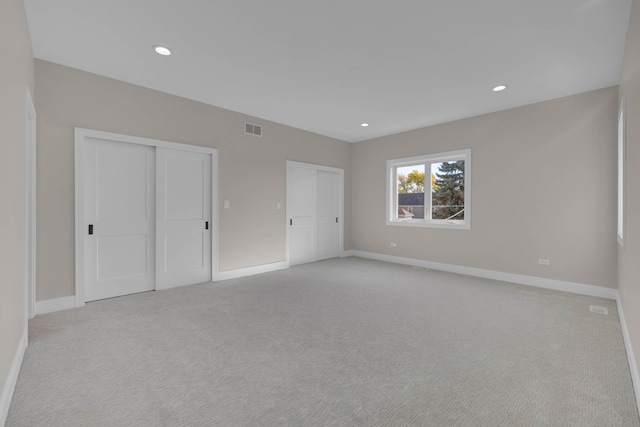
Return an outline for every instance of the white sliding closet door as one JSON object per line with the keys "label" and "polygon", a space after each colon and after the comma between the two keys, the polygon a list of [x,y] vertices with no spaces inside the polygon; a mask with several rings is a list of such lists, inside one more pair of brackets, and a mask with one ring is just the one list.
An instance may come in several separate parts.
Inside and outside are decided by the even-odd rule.
{"label": "white sliding closet door", "polygon": [[212,244],[216,222],[214,205],[216,197],[217,150],[156,140],[76,128],[75,133],[76,306],[82,306],[85,302],[141,292],[211,281],[215,262],[215,248]]}
{"label": "white sliding closet door", "polygon": [[288,162],[287,168],[287,200],[288,244],[289,264],[293,265],[311,262],[340,256],[341,245],[342,215],[341,211],[342,201],[342,171],[338,169],[294,162]]}
{"label": "white sliding closet door", "polygon": [[339,177],[338,173],[319,170],[317,173],[317,190],[316,207],[317,217],[317,259],[319,260],[338,257],[340,253],[339,246],[339,202],[340,200]]}
{"label": "white sliding closet door", "polygon": [[212,277],[211,266],[211,154],[168,149],[158,147],[156,153],[157,162],[156,213],[156,227],[157,249],[156,256],[157,274],[156,281],[158,289],[210,281]]}
{"label": "white sliding closet door", "polygon": [[304,167],[290,166],[287,175],[287,185],[288,189],[287,202],[287,207],[289,219],[289,259],[290,265],[312,262],[316,260],[316,170]]}
{"label": "white sliding closet door", "polygon": [[84,234],[85,244],[85,300],[90,301],[155,289],[155,218],[154,193],[148,190],[154,187],[155,175],[155,159],[153,147],[91,138],[87,138],[85,149],[85,168],[84,215],[86,226]]}

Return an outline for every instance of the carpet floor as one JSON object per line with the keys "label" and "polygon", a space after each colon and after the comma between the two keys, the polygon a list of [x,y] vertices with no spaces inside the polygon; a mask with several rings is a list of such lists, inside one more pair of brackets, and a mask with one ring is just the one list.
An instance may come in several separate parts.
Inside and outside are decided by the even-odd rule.
{"label": "carpet floor", "polygon": [[[38,426],[640,426],[623,339],[614,301],[363,259],[345,257],[254,276],[88,303],[85,307],[38,316],[29,323],[29,343],[7,421],[9,427]],[[606,307],[608,314],[590,312],[590,305]]]}

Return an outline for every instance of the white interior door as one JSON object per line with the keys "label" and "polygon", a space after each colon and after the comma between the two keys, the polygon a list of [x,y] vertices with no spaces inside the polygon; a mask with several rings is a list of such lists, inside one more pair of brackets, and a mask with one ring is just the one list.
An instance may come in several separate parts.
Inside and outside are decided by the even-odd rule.
{"label": "white interior door", "polygon": [[312,262],[317,259],[316,244],[316,170],[304,167],[289,166],[287,177],[287,211],[289,218],[289,261],[290,265]]}
{"label": "white interior door", "polygon": [[210,281],[212,277],[211,266],[211,158],[210,154],[169,149],[157,147],[156,151],[157,169],[156,205],[157,271],[156,283],[158,289]]}
{"label": "white interior door", "polygon": [[339,257],[340,252],[339,247],[339,200],[340,196],[339,179],[338,173],[321,170],[317,170],[317,204],[317,260]]}
{"label": "white interior door", "polygon": [[91,138],[87,138],[85,149],[84,217],[85,221],[85,300],[89,301],[151,290],[155,288],[155,213],[154,198],[155,162],[154,149],[148,146]]}

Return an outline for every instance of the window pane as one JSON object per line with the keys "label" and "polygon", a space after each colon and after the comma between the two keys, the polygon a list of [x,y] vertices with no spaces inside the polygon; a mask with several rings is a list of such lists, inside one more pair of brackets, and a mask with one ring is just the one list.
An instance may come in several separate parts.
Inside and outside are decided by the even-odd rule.
{"label": "window pane", "polygon": [[424,219],[425,169],[425,164],[417,164],[397,168],[397,201],[398,211],[397,213],[398,219]]}
{"label": "window pane", "polygon": [[464,169],[465,163],[463,159],[459,161],[432,163],[431,168],[432,191],[431,194],[432,219],[449,220],[464,220]]}

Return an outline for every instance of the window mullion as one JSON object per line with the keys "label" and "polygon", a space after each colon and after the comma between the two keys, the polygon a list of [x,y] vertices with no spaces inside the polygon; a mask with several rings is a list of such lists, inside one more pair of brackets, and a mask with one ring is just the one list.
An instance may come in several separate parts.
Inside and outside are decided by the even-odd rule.
{"label": "window mullion", "polygon": [[399,212],[398,197],[399,192],[398,189],[399,188],[398,181],[398,166],[394,164],[393,168],[393,172],[392,177],[390,177],[393,188],[392,194],[393,198],[392,205],[392,210],[391,215],[394,220],[399,220],[398,213]]}
{"label": "window mullion", "polygon": [[425,221],[432,221],[432,190],[431,167],[431,162],[427,161],[425,164],[425,184],[424,207],[425,212],[424,217]]}

